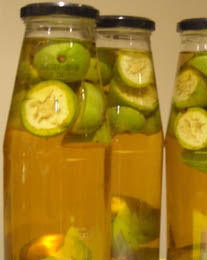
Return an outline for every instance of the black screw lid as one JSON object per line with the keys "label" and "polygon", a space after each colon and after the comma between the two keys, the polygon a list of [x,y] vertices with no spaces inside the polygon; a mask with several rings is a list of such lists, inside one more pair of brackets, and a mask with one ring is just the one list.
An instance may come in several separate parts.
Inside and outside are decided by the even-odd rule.
{"label": "black screw lid", "polygon": [[130,27],[144,29],[152,31],[155,30],[155,22],[147,18],[142,17],[128,16],[107,15],[105,16],[100,16],[97,23],[97,27],[102,28],[124,27]]}
{"label": "black screw lid", "polygon": [[96,19],[99,15],[99,11],[91,6],[85,5],[80,4],[68,3],[61,1],[54,3],[49,2],[47,3],[36,3],[27,5],[21,8],[20,16],[23,18],[31,16],[40,16],[56,14],[63,14],[67,15],[84,17],[88,18],[92,18]]}
{"label": "black screw lid", "polygon": [[177,24],[177,32],[180,32],[188,30],[198,30],[207,29],[207,18],[194,18],[190,19],[186,19],[181,21]]}

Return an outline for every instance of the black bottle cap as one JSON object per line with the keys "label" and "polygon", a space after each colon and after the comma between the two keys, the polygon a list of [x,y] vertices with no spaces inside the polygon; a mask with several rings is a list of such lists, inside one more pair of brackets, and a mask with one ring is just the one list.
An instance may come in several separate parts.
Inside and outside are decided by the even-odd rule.
{"label": "black bottle cap", "polygon": [[147,18],[142,17],[128,16],[127,16],[107,15],[105,16],[100,16],[97,23],[97,27],[100,28],[104,28],[123,27],[128,27],[144,29],[152,31],[156,30],[155,29],[155,22]]}
{"label": "black bottle cap", "polygon": [[186,19],[181,21],[177,24],[177,32],[180,32],[188,30],[198,30],[207,29],[207,18],[194,18],[190,19]]}
{"label": "black bottle cap", "polygon": [[27,5],[21,8],[20,14],[21,18],[23,18],[33,16],[43,16],[48,15],[59,14],[75,16],[81,17],[92,18],[97,19],[99,12],[98,10],[90,6],[86,5],[70,3],[62,2],[64,1],[58,1],[60,2],[53,3],[47,2],[49,3],[36,3]]}

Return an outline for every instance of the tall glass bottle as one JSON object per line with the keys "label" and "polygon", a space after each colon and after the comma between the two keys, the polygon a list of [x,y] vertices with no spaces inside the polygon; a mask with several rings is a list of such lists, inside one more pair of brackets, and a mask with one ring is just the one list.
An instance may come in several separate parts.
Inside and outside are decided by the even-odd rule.
{"label": "tall glass bottle", "polygon": [[4,218],[5,234],[5,260],[67,260],[71,259],[84,260],[97,259],[102,260],[106,258],[105,242],[107,233],[106,220],[109,215],[106,210],[108,202],[106,188],[108,184],[108,161],[106,157],[106,145],[99,131],[105,120],[105,103],[103,94],[98,78],[95,85],[87,78],[97,72],[88,73],[91,61],[95,55],[95,37],[94,31],[98,11],[90,6],[75,4],[69,4],[62,2],[56,3],[48,3],[32,4],[21,8],[21,15],[26,25],[26,31],[21,53],[5,138],[4,147],[4,202],[5,214]]}
{"label": "tall glass bottle", "polygon": [[167,175],[167,204],[168,226],[168,259],[206,259],[207,255],[207,157],[207,59],[207,19],[198,18],[184,20],[178,23],[177,29],[181,36],[181,47],[180,51],[176,78],[166,139]]}
{"label": "tall glass bottle", "polygon": [[126,16],[103,16],[99,18],[97,33],[97,51],[99,62],[99,66],[105,97],[108,107],[106,116],[111,134],[111,187],[112,199],[111,203],[112,223],[111,227],[112,233],[112,243],[111,254],[114,259],[159,259],[160,218],[162,159],[163,139],[155,77],[150,44],[150,36],[155,27],[154,22],[145,18]]}

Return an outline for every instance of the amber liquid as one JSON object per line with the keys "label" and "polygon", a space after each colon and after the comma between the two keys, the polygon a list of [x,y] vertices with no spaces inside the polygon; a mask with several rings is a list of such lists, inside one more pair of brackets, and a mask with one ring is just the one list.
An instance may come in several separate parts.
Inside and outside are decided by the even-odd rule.
{"label": "amber liquid", "polygon": [[[160,217],[161,188],[162,156],[162,133],[160,132],[150,136],[145,136],[138,134],[132,136],[126,135],[118,136],[113,140],[112,147],[112,168],[111,172],[112,176],[111,181],[111,186],[112,200],[117,197],[122,199],[130,204],[130,201],[135,201],[139,206],[134,210],[139,217],[140,215],[140,222],[143,228],[139,235],[134,236],[135,241],[140,235],[141,237],[138,248],[130,249],[127,255],[129,259],[159,259]],[[142,216],[144,213],[146,209],[149,213],[145,217],[146,223],[142,222]],[[112,217],[113,215],[113,208],[112,210]],[[121,248],[120,250],[120,256],[121,254]]]}
{"label": "amber liquid", "polygon": [[[206,259],[207,211],[207,203],[206,205],[207,193],[206,189],[207,183],[207,175],[204,173],[190,167],[182,162],[181,159],[182,148],[172,131],[172,126],[169,120],[168,130],[166,138],[166,156],[167,178],[167,205],[168,227],[168,259]],[[193,57],[195,53],[181,53],[179,59],[178,70],[191,58]],[[171,113],[171,119],[173,116],[171,111]]]}
{"label": "amber liquid", "polygon": [[[49,256],[54,256],[60,248],[64,246],[64,241],[67,233],[73,228],[77,230],[82,240],[91,253],[92,259],[106,259],[108,255],[109,248],[107,248],[109,239],[108,229],[109,223],[109,178],[110,170],[108,158],[108,145],[100,143],[81,142],[67,141],[67,132],[57,136],[49,137],[39,137],[27,131],[23,126],[20,119],[19,106],[23,98],[20,94],[18,99],[18,94],[23,90],[27,91],[30,87],[30,84],[18,74],[15,87],[13,100],[11,106],[11,110],[4,142],[4,191],[5,201],[4,205],[5,235],[5,260],[38,260],[43,259]],[[29,53],[31,59],[37,48],[48,42],[44,39],[29,39],[24,41],[21,59],[25,57]],[[71,251],[76,253],[76,243]],[[91,259],[87,254],[84,259]],[[74,138],[69,136],[70,141]]]}
{"label": "amber liquid", "polygon": [[65,234],[70,226],[74,226],[81,230],[85,235],[85,239],[92,249],[95,257],[103,259],[105,232],[105,218],[106,200],[105,191],[106,159],[106,153],[104,145],[97,145],[91,144],[85,145],[61,145],[62,136],[50,139],[41,139],[25,132],[13,129],[8,129],[5,144],[5,151],[6,155],[5,162],[5,222],[6,241],[9,246],[6,250],[6,259],[19,259],[19,255],[22,247],[31,241],[44,235],[57,234]]}

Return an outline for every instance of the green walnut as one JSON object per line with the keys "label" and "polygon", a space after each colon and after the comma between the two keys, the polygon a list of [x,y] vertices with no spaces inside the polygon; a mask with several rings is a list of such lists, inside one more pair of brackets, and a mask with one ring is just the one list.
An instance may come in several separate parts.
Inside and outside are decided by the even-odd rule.
{"label": "green walnut", "polygon": [[34,65],[37,70],[39,74],[43,79],[58,80],[66,82],[73,82],[83,80],[89,68],[90,62],[90,53],[82,44],[74,42],[66,42],[64,43],[56,43],[48,45],[42,48],[35,54],[34,59]]}
{"label": "green walnut", "polygon": [[67,85],[59,81],[53,81],[44,81],[35,85],[35,86],[28,91],[21,105],[21,119],[24,126],[26,130],[35,135],[40,136],[51,136],[59,134],[65,131],[73,122],[76,115],[78,105],[76,96],[72,89]]}
{"label": "green walnut", "polygon": [[119,80],[111,80],[110,84],[109,95],[109,100],[112,105],[122,105],[129,106],[133,108],[137,109],[147,115],[155,111],[158,105],[158,101],[157,92],[155,87],[151,85],[147,87],[143,88],[133,88],[129,87],[125,84],[124,84]]}
{"label": "green walnut", "polygon": [[122,235],[124,240],[125,240],[130,248],[135,251],[139,249],[140,245],[154,240],[159,236],[160,222],[160,210],[154,208],[150,206],[146,203],[138,200],[134,198],[126,197],[113,197],[112,202],[112,243],[113,247],[117,248],[117,236]]}
{"label": "green walnut", "polygon": [[174,125],[174,129],[176,137],[179,143],[182,147],[187,149],[190,150],[199,150],[204,148],[207,147],[207,113],[205,109],[198,107],[192,107],[194,108],[190,108],[184,112],[180,112],[176,118]]}
{"label": "green walnut", "polygon": [[132,108],[123,106],[118,106],[116,107],[112,107],[108,109],[108,116],[110,124],[113,134],[130,133],[136,133],[141,131],[144,126],[146,121],[144,115],[140,112]]}
{"label": "green walnut", "polygon": [[175,91],[173,97],[173,102],[176,108],[181,110],[186,108],[193,107],[197,106],[204,107],[207,105],[207,85],[200,72],[192,68],[184,68],[178,75],[176,80],[176,84]]}
{"label": "green walnut", "polygon": [[95,131],[100,127],[104,120],[105,106],[105,102],[103,93],[101,91],[98,86],[92,84],[90,83],[84,82],[81,86],[78,91],[79,103],[79,112],[76,121],[75,120],[72,130],[71,128],[71,133],[76,134],[86,134],[91,133]]}

